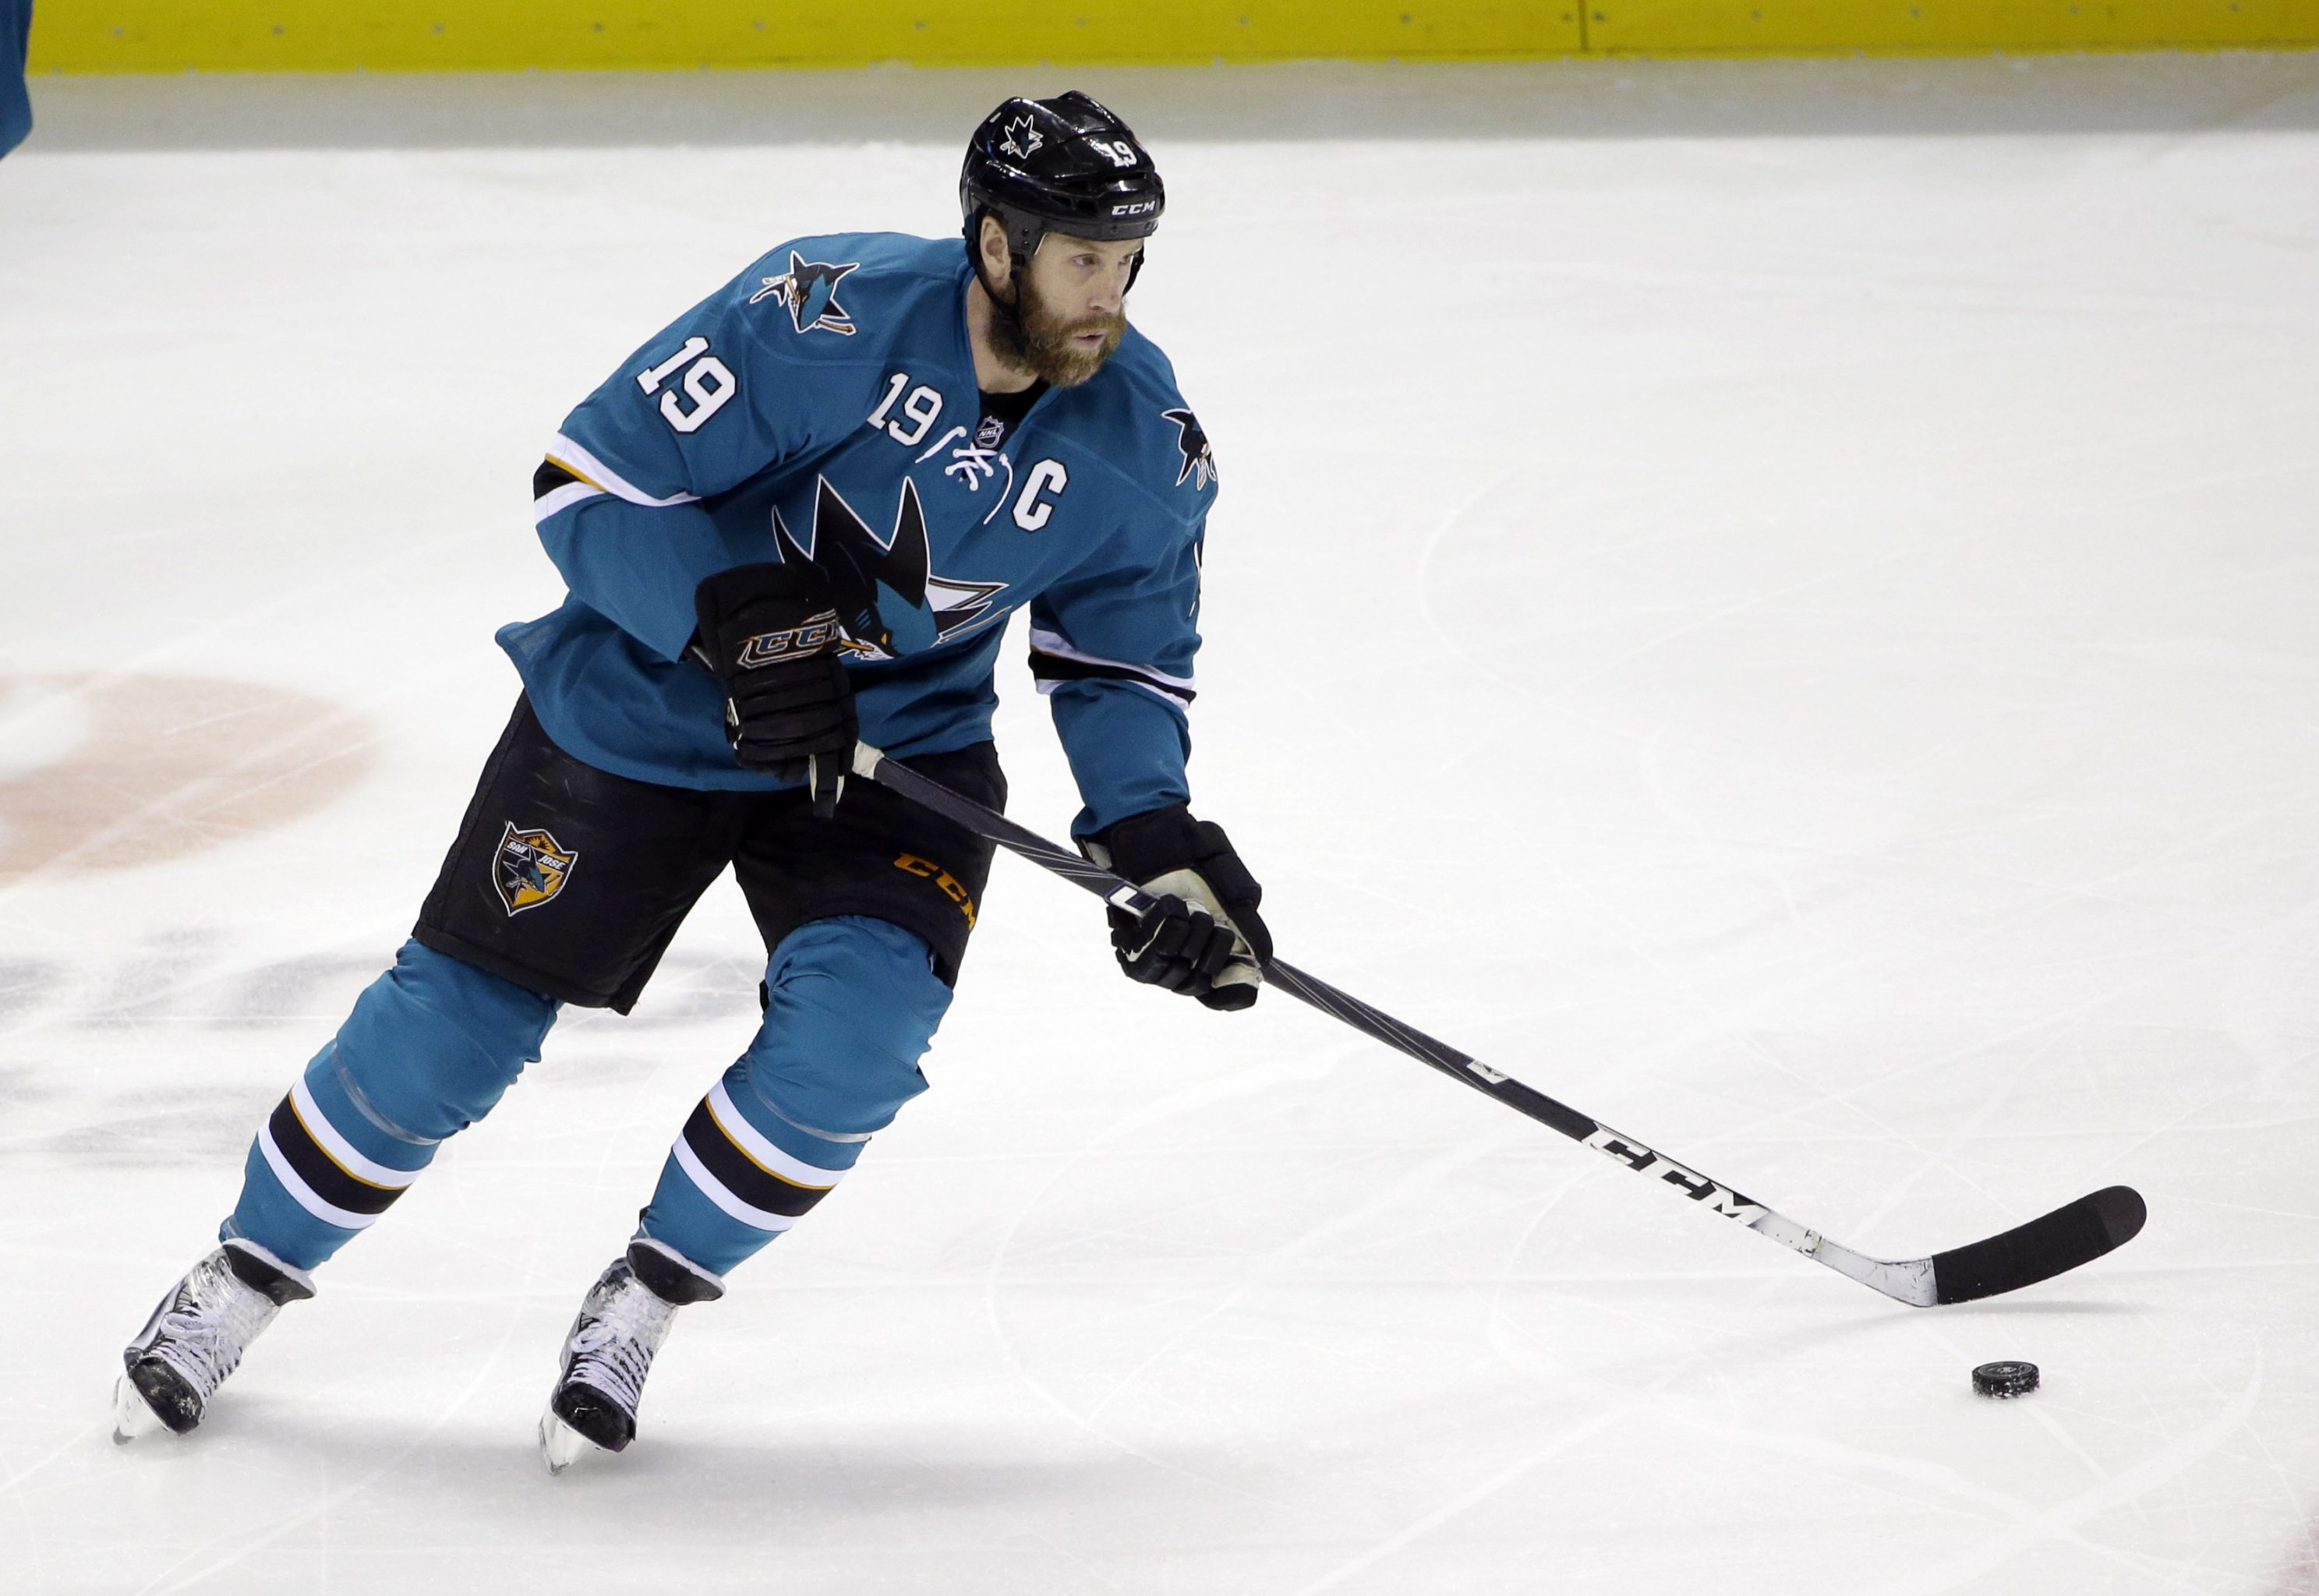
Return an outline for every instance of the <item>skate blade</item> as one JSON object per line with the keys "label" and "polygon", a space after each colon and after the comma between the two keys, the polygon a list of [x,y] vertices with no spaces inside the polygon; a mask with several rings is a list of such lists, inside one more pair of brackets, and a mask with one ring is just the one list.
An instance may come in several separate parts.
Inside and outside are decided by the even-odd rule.
{"label": "skate blade", "polygon": [[167,1427],[148,1403],[132,1381],[124,1374],[117,1378],[113,1397],[113,1443],[123,1445],[153,1434],[166,1431]]}
{"label": "skate blade", "polygon": [[551,1407],[542,1414],[538,1428],[538,1446],[542,1459],[551,1475],[559,1475],[584,1453],[601,1449],[557,1416]]}

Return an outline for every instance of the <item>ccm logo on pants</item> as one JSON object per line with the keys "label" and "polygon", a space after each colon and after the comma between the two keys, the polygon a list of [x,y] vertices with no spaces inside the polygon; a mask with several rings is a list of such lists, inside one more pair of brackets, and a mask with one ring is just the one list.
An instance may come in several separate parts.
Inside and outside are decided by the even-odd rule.
{"label": "ccm logo on pants", "polygon": [[933,880],[937,888],[959,906],[970,926],[976,923],[976,907],[969,892],[951,873],[937,864],[915,854],[904,852],[894,861],[895,867],[914,875]]}

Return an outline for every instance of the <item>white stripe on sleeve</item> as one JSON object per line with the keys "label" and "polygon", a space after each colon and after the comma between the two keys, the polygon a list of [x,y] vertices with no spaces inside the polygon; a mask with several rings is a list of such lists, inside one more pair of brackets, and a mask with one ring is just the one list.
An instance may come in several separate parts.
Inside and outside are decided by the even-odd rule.
{"label": "white stripe on sleeve", "polygon": [[534,500],[535,526],[543,523],[564,508],[589,499],[608,496],[604,491],[585,481],[575,481],[565,484]]}
{"label": "white stripe on sleeve", "polygon": [[1030,645],[1036,651],[1078,663],[1126,671],[1187,694],[1196,690],[1196,680],[1191,677],[1176,677],[1148,665],[1110,659],[1077,649],[1059,634],[1033,627],[1029,636]]}
{"label": "white stripe on sleeve", "polygon": [[546,458],[603,490],[627,501],[649,508],[663,508],[698,501],[699,496],[686,491],[663,498],[651,497],[610,469],[582,446],[559,432],[546,449]]}

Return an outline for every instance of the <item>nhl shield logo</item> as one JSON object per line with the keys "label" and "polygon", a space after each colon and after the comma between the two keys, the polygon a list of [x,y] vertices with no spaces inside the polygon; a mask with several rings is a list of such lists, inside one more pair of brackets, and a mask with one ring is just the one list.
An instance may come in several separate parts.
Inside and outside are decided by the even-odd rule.
{"label": "nhl shield logo", "polygon": [[543,829],[519,830],[511,821],[507,823],[495,856],[494,884],[510,917],[550,901],[563,889],[577,862],[578,852],[563,849],[549,832]]}

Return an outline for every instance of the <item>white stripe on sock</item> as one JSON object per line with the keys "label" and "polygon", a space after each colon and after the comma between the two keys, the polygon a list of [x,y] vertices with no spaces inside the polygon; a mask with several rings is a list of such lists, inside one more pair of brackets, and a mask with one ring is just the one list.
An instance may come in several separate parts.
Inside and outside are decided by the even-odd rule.
{"label": "white stripe on sock", "polygon": [[269,1123],[261,1125],[257,1139],[263,1158],[292,1197],[313,1216],[338,1228],[359,1231],[374,1224],[377,1216],[359,1214],[338,1207],[323,1199],[300,1177],[276,1145]]}
{"label": "white stripe on sock", "polygon": [[702,1195],[726,1215],[753,1229],[776,1233],[786,1231],[796,1222],[793,1217],[768,1213],[744,1203],[709,1172],[680,1136],[671,1150],[674,1159]]}
{"label": "white stripe on sock", "polygon": [[713,1087],[708,1099],[712,1117],[727,1137],[760,1167],[791,1184],[823,1192],[834,1187],[847,1171],[814,1167],[775,1145],[747,1122],[731,1098],[722,1079]]}
{"label": "white stripe on sock", "polygon": [[416,1179],[417,1171],[397,1169],[376,1163],[361,1153],[332,1125],[316,1101],[302,1073],[294,1078],[290,1090],[297,1118],[323,1150],[348,1174],[370,1185],[397,1191],[405,1189]]}

